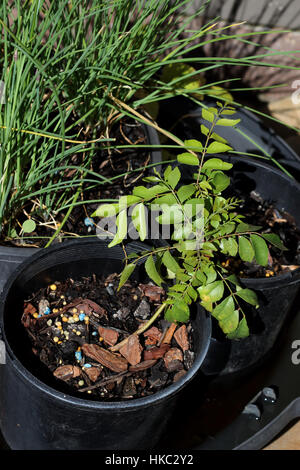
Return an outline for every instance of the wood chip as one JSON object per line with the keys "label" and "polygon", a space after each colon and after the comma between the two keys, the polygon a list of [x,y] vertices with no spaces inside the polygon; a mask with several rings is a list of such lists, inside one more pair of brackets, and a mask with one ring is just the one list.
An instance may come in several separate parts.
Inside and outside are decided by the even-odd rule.
{"label": "wood chip", "polygon": [[171,348],[166,353],[164,357],[164,360],[165,366],[168,371],[168,372],[172,372],[177,371],[183,368],[183,364],[182,363],[183,359],[183,355],[181,350],[178,348]]}
{"label": "wood chip", "polygon": [[79,312],[81,311],[87,315],[92,315],[90,314],[94,313],[98,316],[106,316],[107,314],[106,310],[93,301],[89,299],[84,299],[76,305],[76,307]]}
{"label": "wood chip", "polygon": [[59,379],[66,381],[70,380],[71,378],[75,378],[79,376],[80,376],[81,372],[80,368],[76,366],[69,365],[65,365],[57,368],[53,373],[54,376]]}
{"label": "wood chip", "polygon": [[23,313],[21,319],[21,321],[23,325],[25,328],[29,328],[31,324],[33,319],[31,316],[32,315],[35,313],[36,313],[36,308],[30,303],[26,304],[25,304]]}
{"label": "wood chip", "polygon": [[98,332],[101,338],[102,336],[104,343],[109,344],[107,345],[112,346],[116,344],[118,340],[119,335],[117,331],[112,329],[99,326],[98,328]]}
{"label": "wood chip", "polygon": [[88,368],[85,368],[84,370],[86,374],[87,374],[89,378],[92,382],[96,382],[96,381],[99,377],[101,373],[102,368],[101,370],[99,367],[92,367]]}
{"label": "wood chip", "polygon": [[173,347],[175,348],[170,348],[166,353],[164,357],[164,360],[165,364],[171,361],[176,360],[183,361],[183,356],[182,351],[178,348]]}
{"label": "wood chip", "polygon": [[155,360],[148,360],[141,362],[138,364],[129,366],[129,371],[132,372],[139,372],[147,369],[153,366],[157,361],[157,360],[153,359]]}
{"label": "wood chip", "polygon": [[134,381],[132,377],[127,377],[129,378],[126,378],[123,388],[122,394],[124,398],[128,398],[132,397],[137,394],[136,387]]}
{"label": "wood chip", "polygon": [[176,332],[174,333],[174,337],[177,343],[181,348],[184,351],[188,350],[190,346],[189,343],[187,330],[185,325],[183,325],[179,328],[178,328]]}
{"label": "wood chip", "polygon": [[32,314],[36,312],[36,308],[30,303],[28,303],[27,305],[26,303],[24,310],[24,314],[28,314],[26,313]]}
{"label": "wood chip", "polygon": [[154,345],[158,343],[161,337],[162,333],[157,327],[152,327],[144,333],[144,336],[147,338],[145,342],[146,345]]}
{"label": "wood chip", "polygon": [[145,361],[149,360],[158,359],[164,356],[167,351],[169,350],[170,346],[169,344],[163,344],[159,347],[154,347],[148,350],[144,351],[144,359]]}
{"label": "wood chip", "polygon": [[183,369],[181,370],[174,375],[173,382],[177,382],[179,380],[186,374],[186,370]]}
{"label": "wood chip", "polygon": [[148,285],[140,284],[138,286],[145,296],[149,298],[152,301],[160,301],[161,299],[161,297],[164,293],[164,289],[160,288],[162,287],[146,284]]}
{"label": "wood chip", "polygon": [[162,343],[170,344],[175,331],[177,327],[177,325],[176,323],[172,323],[166,332],[164,338],[163,337]]}
{"label": "wood chip", "polygon": [[298,269],[300,266],[298,265],[282,265],[281,267],[286,270],[292,271]]}
{"label": "wood chip", "polygon": [[87,343],[82,346],[82,351],[86,356],[90,357],[104,366],[115,372],[123,372],[127,370],[128,366],[128,362],[122,357],[118,356],[111,352],[106,350],[103,348],[95,344],[87,344]]}
{"label": "wood chip", "polygon": [[130,364],[131,365],[135,365],[141,362],[141,354],[143,349],[141,345],[140,344],[139,339],[137,335],[131,335],[125,345],[121,347],[119,351],[127,360]]}

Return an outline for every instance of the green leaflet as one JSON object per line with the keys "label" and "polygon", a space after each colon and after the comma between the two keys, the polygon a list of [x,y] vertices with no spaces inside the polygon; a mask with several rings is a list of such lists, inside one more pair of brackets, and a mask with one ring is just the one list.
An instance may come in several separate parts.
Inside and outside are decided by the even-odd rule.
{"label": "green leaflet", "polygon": [[236,229],[236,233],[240,233],[256,231],[261,229],[263,227],[259,226],[253,225],[242,222],[238,224]]}
{"label": "green leaflet", "polygon": [[222,118],[218,120],[217,123],[218,126],[232,126],[232,127],[237,125],[241,120],[239,119],[233,120],[235,119],[228,119]]}
{"label": "green leaflet", "polygon": [[177,272],[181,270],[181,269],[178,263],[175,258],[171,255],[170,251],[167,250],[162,257],[162,262],[165,266],[165,267],[171,271],[176,274]]}
{"label": "green leaflet", "polygon": [[[207,151],[208,154],[222,153],[225,152],[232,150],[234,150],[230,146],[224,143],[215,141],[208,146]],[[222,169],[224,168],[219,168]]]}
{"label": "green leaflet", "polygon": [[36,224],[34,220],[32,219],[28,219],[24,221],[22,225],[22,229],[24,233],[31,233],[35,230],[36,226]]}
{"label": "green leaflet", "polygon": [[229,281],[236,286],[239,287],[240,285],[239,279],[233,274],[229,276],[225,279],[228,281]]}
{"label": "green leaflet", "polygon": [[253,234],[251,234],[250,237],[251,242],[255,252],[255,258],[258,264],[262,266],[266,266],[268,265],[269,253],[268,247],[265,241],[261,236]]}
{"label": "green leaflet", "polygon": [[242,236],[240,236],[239,239],[239,254],[241,259],[246,262],[250,262],[253,260],[255,253],[251,243],[250,242],[246,237]]}
{"label": "green leaflet", "polygon": [[203,269],[203,271],[206,277],[206,284],[209,284],[216,280],[217,276],[217,274],[213,266],[205,266]]}
{"label": "green leaflet", "polygon": [[200,286],[198,289],[199,294],[202,301],[211,303],[212,302],[216,302],[222,298],[224,293],[224,286],[223,281],[216,281],[212,283],[205,286]]}
{"label": "green leaflet", "polygon": [[202,111],[202,115],[203,119],[211,123],[213,123],[215,119],[215,114],[210,110],[203,108]]}
{"label": "green leaflet", "polygon": [[161,224],[167,224],[165,225],[181,223],[184,218],[183,210],[182,210],[181,206],[177,205],[173,205],[171,206],[161,206],[162,212],[163,213],[156,217],[156,220]]}
{"label": "green leaflet", "polygon": [[187,292],[190,297],[192,301],[196,301],[198,297],[198,294],[196,290],[190,285],[189,287],[188,285]]}
{"label": "green leaflet", "polygon": [[258,299],[256,293],[252,290],[245,288],[246,289],[241,289],[236,291],[236,295],[241,298],[248,303],[252,305],[257,307],[259,304]]}
{"label": "green leaflet", "polygon": [[108,246],[109,248],[121,243],[126,236],[127,234],[127,210],[122,210],[117,217],[116,222],[118,228],[115,236],[111,243]]}
{"label": "green leaflet", "polygon": [[184,323],[188,321],[190,316],[190,311],[188,306],[184,301],[180,300],[176,300],[176,301],[173,305],[168,308],[165,314],[165,319],[170,322],[182,322]]}
{"label": "green leaflet", "polygon": [[204,126],[206,125],[201,124],[200,129],[201,129],[201,133],[206,136],[209,134],[209,130],[208,127]]}
{"label": "green leaflet", "polygon": [[184,185],[179,188],[177,192],[177,195],[181,203],[183,203],[188,199],[195,193],[196,189],[195,185],[194,184],[190,184],[188,185]]}
{"label": "green leaflet", "polygon": [[191,140],[186,140],[184,141],[184,145],[186,149],[191,150],[195,152],[202,152],[203,148],[203,147],[202,143],[197,140],[193,139],[189,139]]}
{"label": "green leaflet", "polygon": [[168,175],[166,179],[167,182],[171,187],[173,189],[176,187],[181,177],[181,175],[180,171],[178,167],[175,167]]}
{"label": "green leaflet", "polygon": [[241,321],[239,323],[237,329],[227,335],[228,339],[241,339],[249,336],[249,330],[247,322],[245,317],[243,317]]}
{"label": "green leaflet", "polygon": [[219,321],[219,325],[224,333],[227,334],[229,334],[236,330],[237,326],[238,328],[239,320],[239,314],[238,310],[235,310],[234,312],[225,318],[223,320]]}
{"label": "green leaflet", "polygon": [[213,184],[217,192],[221,192],[225,190],[230,184],[230,179],[228,176],[221,172],[216,172],[213,177]]}
{"label": "green leaflet", "polygon": [[147,216],[146,218],[147,211],[145,206],[142,203],[138,203],[133,209],[131,217],[132,217],[132,221],[135,227],[139,234],[140,240],[144,241],[147,235]]}
{"label": "green leaflet", "polygon": [[100,217],[100,218],[116,216],[119,212],[120,209],[119,204],[114,204],[116,203],[112,204],[101,204],[91,216],[92,217]]}
{"label": "green leaflet", "polygon": [[279,236],[275,234],[261,234],[262,236],[265,240],[273,245],[280,250],[285,251],[287,251],[287,249],[282,242]]}
{"label": "green leaflet", "polygon": [[218,142],[225,143],[223,144],[228,144],[228,141],[227,140],[216,133],[214,133],[216,132],[212,133],[211,138],[212,136],[212,139]]}
{"label": "green leaflet", "polygon": [[133,191],[133,195],[138,197],[146,201],[151,199],[160,194],[169,191],[167,187],[163,184],[160,184],[147,188],[144,186],[138,186],[134,187]]}
{"label": "green leaflet", "polygon": [[133,263],[126,265],[121,274],[119,283],[118,288],[118,290],[123,286],[130,276],[134,270],[136,265]]}
{"label": "green leaflet", "polygon": [[234,257],[237,255],[238,249],[238,245],[235,239],[233,238],[224,238],[222,241],[224,248],[228,253],[229,255]]}
{"label": "green leaflet", "polygon": [[235,309],[234,301],[232,296],[228,296],[230,297],[225,298],[222,302],[215,307],[212,313],[212,314],[218,321],[223,320],[228,316],[233,314]]}
{"label": "green leaflet", "polygon": [[218,170],[227,170],[231,169],[233,165],[229,163],[225,162],[218,158],[209,158],[204,164],[202,168],[203,168],[203,170],[209,169]]}
{"label": "green leaflet", "polygon": [[145,268],[146,272],[151,280],[155,283],[160,286],[163,282],[163,280],[160,275],[156,267],[153,256],[151,254],[147,259],[145,263]]}
{"label": "green leaflet", "polygon": [[188,165],[197,166],[199,165],[199,160],[197,156],[187,152],[179,155],[177,157],[178,162],[184,164]]}
{"label": "green leaflet", "polygon": [[134,195],[127,195],[125,196],[121,196],[118,202],[119,206],[120,206],[120,210],[127,208],[139,202],[142,199],[138,196]]}
{"label": "green leaflet", "polygon": [[170,193],[168,194],[166,194],[155,199],[153,202],[155,204],[161,205],[162,204],[173,205],[178,204],[177,200],[174,194]]}

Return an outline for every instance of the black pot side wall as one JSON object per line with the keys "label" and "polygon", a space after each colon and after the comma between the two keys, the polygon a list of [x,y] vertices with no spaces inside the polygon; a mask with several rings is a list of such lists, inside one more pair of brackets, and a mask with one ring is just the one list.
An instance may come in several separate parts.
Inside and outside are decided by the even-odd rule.
{"label": "black pot side wall", "polygon": [[123,410],[116,406],[115,410],[106,411],[96,406],[84,407],[70,401],[67,396],[62,400],[29,383],[16,371],[13,361],[8,356],[6,366],[0,366],[1,389],[0,393],[1,413],[0,425],[5,439],[12,450],[112,450],[145,449],[150,448],[157,443],[176,404],[177,397],[156,404],[154,410],[152,406],[129,410]]}

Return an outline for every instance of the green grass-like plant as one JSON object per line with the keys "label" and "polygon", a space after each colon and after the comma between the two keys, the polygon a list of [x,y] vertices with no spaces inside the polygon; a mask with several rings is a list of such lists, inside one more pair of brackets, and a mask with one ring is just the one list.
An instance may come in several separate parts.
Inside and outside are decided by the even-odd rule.
{"label": "green grass-like plant", "polygon": [[[57,229],[49,240],[48,245],[58,236],[74,207],[80,204],[86,204],[85,191],[104,185],[112,184],[118,177],[106,178],[92,170],[92,160],[97,153],[106,149],[118,148],[118,143],[111,141],[111,125],[125,114],[143,122],[146,110],[156,108],[162,100],[179,95],[184,96],[205,108],[202,98],[206,96],[222,100],[226,99],[219,87],[237,80],[228,79],[212,83],[209,79],[210,72],[225,65],[244,67],[258,66],[269,67],[273,66],[269,58],[276,53],[267,47],[264,54],[242,57],[239,61],[225,57],[206,57],[200,52],[207,43],[237,39],[242,42],[252,43],[251,33],[233,34],[228,26],[219,27],[217,20],[210,21],[198,30],[192,30],[189,25],[194,18],[203,13],[209,2],[205,2],[193,15],[186,14],[191,0],[108,0],[104,2],[73,0],[59,0],[52,2],[37,0],[16,0],[2,3],[0,7],[1,38],[0,79],[5,85],[5,103],[0,105],[0,236],[2,241],[9,240],[28,234],[21,222],[34,218],[35,224],[52,222]],[[59,227],[56,221],[62,212],[64,220]],[[258,34],[268,34],[268,30],[255,34],[256,41]],[[296,70],[297,65],[283,67]]]}

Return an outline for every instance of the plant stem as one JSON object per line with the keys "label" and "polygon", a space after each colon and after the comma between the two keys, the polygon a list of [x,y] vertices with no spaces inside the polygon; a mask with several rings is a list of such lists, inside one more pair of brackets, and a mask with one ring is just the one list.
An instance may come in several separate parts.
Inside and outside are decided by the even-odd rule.
{"label": "plant stem", "polygon": [[137,330],[118,344],[110,348],[111,351],[114,352],[118,351],[120,348],[124,346],[133,335],[138,335],[142,333],[148,329],[151,325],[159,316],[163,311],[166,308],[167,304],[163,303],[156,311],[150,319]]}

